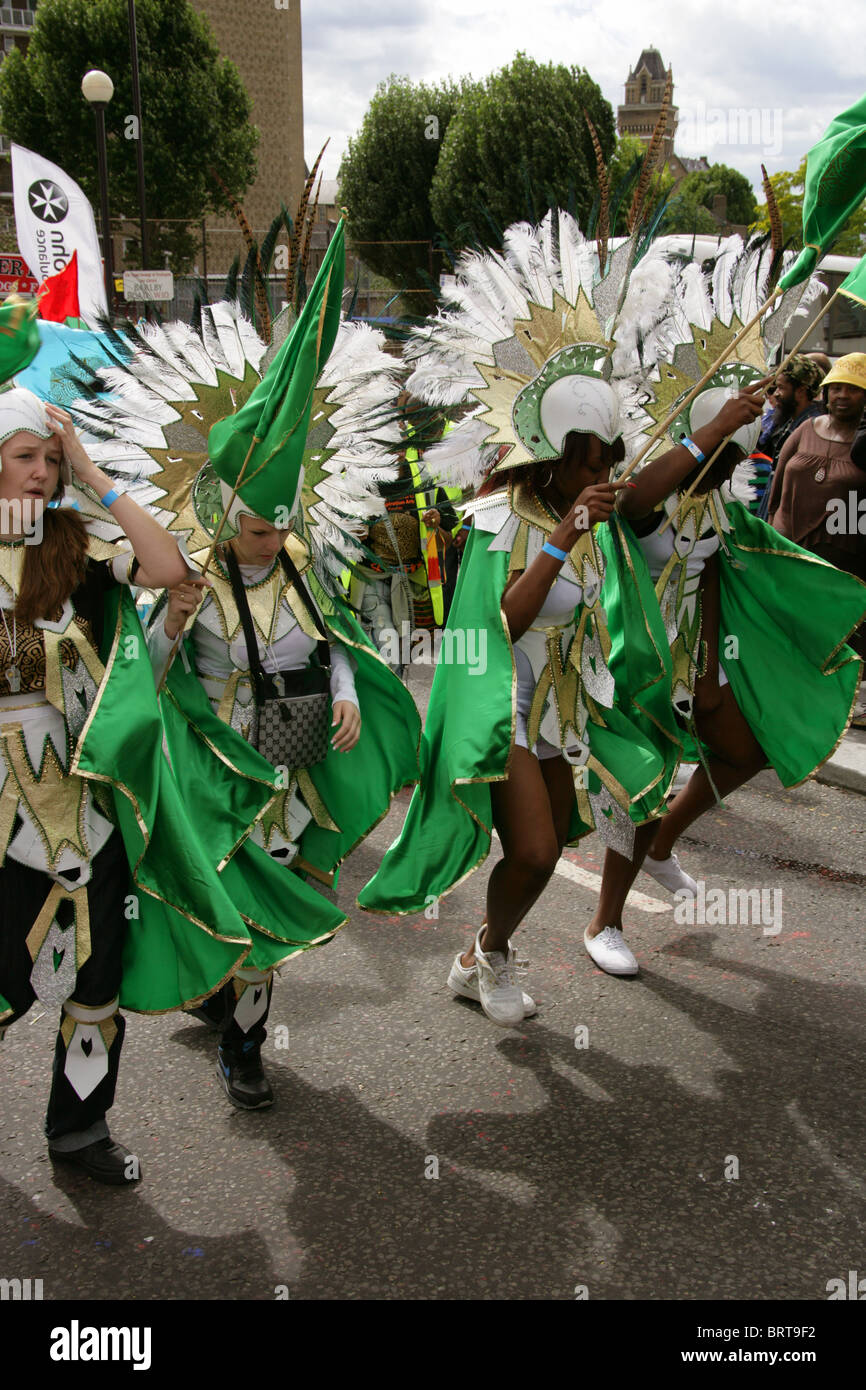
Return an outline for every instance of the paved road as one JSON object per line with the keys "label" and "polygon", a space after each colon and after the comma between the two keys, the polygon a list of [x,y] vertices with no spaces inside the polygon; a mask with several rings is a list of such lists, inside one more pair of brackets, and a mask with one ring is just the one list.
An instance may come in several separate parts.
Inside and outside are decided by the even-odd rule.
{"label": "paved road", "polygon": [[[231,1110],[215,1079],[213,1036],[176,1016],[130,1020],[113,1131],[142,1157],[146,1180],[136,1192],[107,1191],[74,1176],[53,1175],[40,1137],[55,1021],[34,1012],[7,1035],[0,1089],[0,1224],[4,1277],[43,1278],[45,1298],[274,1298],[279,1287],[292,1298],[571,1298],[584,1287],[591,1299],[826,1299],[828,1282],[863,1266],[864,940],[866,802],[856,793],[813,783],[784,793],[766,773],[700,822],[681,858],[708,887],[780,890],[783,918],[777,935],[758,925],[678,924],[663,891],[643,875],[637,885],[651,902],[631,911],[630,939],[642,966],[639,979],[624,982],[599,974],[581,947],[601,851],[594,838],[569,857],[520,933],[540,1013],[519,1030],[498,1030],[470,1003],[453,999],[444,984],[451,958],[482,920],[485,870],[444,900],[439,921],[353,914],[334,943],[291,964],[276,987],[266,1061],[278,1100],[273,1111],[249,1115]],[[343,870],[340,899],[349,905],[400,825],[405,798]],[[277,1025],[288,1030],[288,1049],[275,1047]]]}

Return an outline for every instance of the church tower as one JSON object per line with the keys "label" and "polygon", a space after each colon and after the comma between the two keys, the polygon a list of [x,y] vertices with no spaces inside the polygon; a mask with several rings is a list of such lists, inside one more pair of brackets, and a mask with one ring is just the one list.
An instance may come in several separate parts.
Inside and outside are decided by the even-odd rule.
{"label": "church tower", "polygon": [[[625,102],[617,108],[617,130],[620,136],[627,135],[636,136],[648,145],[660,113],[667,79],[672,75],[670,66],[666,71],[660,53],[655,47],[651,46],[643,50],[634,69],[630,71],[625,84]],[[668,112],[664,145],[664,159],[669,160],[672,154],[678,114],[678,109],[672,104]]]}

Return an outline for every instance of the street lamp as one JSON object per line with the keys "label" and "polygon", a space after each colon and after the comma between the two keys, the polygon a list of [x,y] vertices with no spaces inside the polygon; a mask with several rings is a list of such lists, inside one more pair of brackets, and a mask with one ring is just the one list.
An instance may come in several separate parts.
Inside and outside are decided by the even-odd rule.
{"label": "street lamp", "polygon": [[114,289],[114,272],[108,198],[107,157],[105,123],[105,109],[114,92],[114,86],[110,77],[101,70],[89,70],[82,80],[81,86],[84,97],[92,105],[96,119],[98,156],[105,283],[109,316],[113,305]]}

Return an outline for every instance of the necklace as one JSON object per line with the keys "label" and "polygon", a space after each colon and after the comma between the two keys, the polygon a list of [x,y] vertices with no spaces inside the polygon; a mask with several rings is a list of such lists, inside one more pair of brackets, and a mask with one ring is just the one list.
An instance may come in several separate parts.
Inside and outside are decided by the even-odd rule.
{"label": "necklace", "polygon": [[[557,523],[562,521],[563,516],[543,494],[540,489],[535,489],[535,494],[542,507],[547,511],[549,516],[553,518]],[[569,508],[566,506],[565,511],[567,512]]]}
{"label": "necklace", "polygon": [[7,666],[3,674],[12,693],[18,693],[21,688],[21,671],[17,664],[17,622],[13,613],[13,633],[10,635],[5,613],[5,609],[0,608],[4,627],[11,657],[11,664]]}
{"label": "necklace", "polygon": [[[854,432],[849,435],[846,431],[843,435],[833,432],[825,435],[815,427],[815,434],[829,446],[835,443],[851,444],[854,438]],[[814,476],[815,483],[823,482],[827,475],[827,470],[832,454],[832,447],[828,447],[824,458],[819,465]]]}

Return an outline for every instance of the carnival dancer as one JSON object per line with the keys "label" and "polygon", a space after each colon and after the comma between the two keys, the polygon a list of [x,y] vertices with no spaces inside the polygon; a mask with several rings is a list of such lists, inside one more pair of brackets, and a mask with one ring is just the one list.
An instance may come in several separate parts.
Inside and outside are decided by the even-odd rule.
{"label": "carnival dancer", "polygon": [[[110,783],[131,795],[137,784],[119,750],[125,737],[156,736],[146,717],[135,727],[142,703],[127,705],[122,727],[100,751],[97,732],[88,740],[88,729],[111,702],[99,651],[121,634],[108,627],[111,590],[132,580],[149,585],[175,584],[186,570],[175,540],[92,464],[67,415],[21,387],[0,395],[0,568],[0,773],[0,895],[3,904],[0,937],[0,1022],[4,1028],[27,1012],[34,999],[62,1007],[45,1129],[52,1159],[74,1164],[102,1183],[137,1182],[141,1171],[109,1134],[106,1116],[113,1103],[125,1023],[118,1010],[131,884],[124,842],[116,828]],[[61,505],[74,476],[77,488],[88,487],[102,502],[96,508],[81,491],[74,507]],[[100,537],[125,533],[134,550],[121,553]],[[221,970],[244,953],[234,944],[219,948]]]}
{"label": "carnival dancer", "polygon": [[[696,883],[680,866],[673,849],[680,835],[710,806],[770,764],[786,787],[799,784],[834,752],[848,725],[859,688],[861,664],[846,641],[866,613],[866,585],[778,534],[730,494],[730,474],[755,445],[759,423],[744,424],[707,448],[702,432],[713,418],[724,419],[728,398],[760,400],[768,356],[790,310],[783,297],[772,331],[765,324],[739,349],[739,357],[720,368],[676,417],[668,434],[684,445],[667,456],[664,467],[640,470],[618,507],[638,535],[653,578],[671,645],[673,668],[673,703],[684,734],[701,762],[658,826],[643,867],[669,891],[695,895]],[[697,329],[684,317],[676,283],[665,342],[671,361],[660,362],[658,373],[685,403],[709,342],[718,342],[742,324],[750,310],[733,300],[721,319],[709,296],[698,306],[694,282],[688,292],[699,322]],[[766,293],[765,251],[761,246],[744,248],[739,240],[725,254],[732,259],[732,273],[721,282],[750,286],[753,295]],[[645,406],[655,419],[668,415],[678,396]],[[647,400],[654,390],[649,372],[644,379]]]}
{"label": "carnival dancer", "polygon": [[[386,813],[397,790],[417,780],[420,722],[412,698],[370,645],[341,595],[336,576],[375,502],[363,475],[387,472],[388,451],[371,452],[369,432],[357,458],[351,452],[363,433],[350,401],[337,408],[352,382],[321,374],[336,334],[356,338],[355,330],[339,323],[342,239],[336,238],[297,323],[241,409],[209,429],[209,461],[200,469],[192,491],[213,500],[202,504],[200,516],[224,514],[224,542],[190,550],[193,571],[157,605],[150,627],[150,648],[157,676],[192,727],[215,716],[250,742],[276,767],[281,794],[256,826],[253,838],[281,869],[288,893],[298,883],[320,900],[322,913],[335,910],[309,883],[335,887],[339,864]],[[204,1015],[220,1032],[218,1071],[230,1101],[241,1109],[272,1105],[273,1093],[262,1068],[261,1053],[272,988],[272,962],[258,959],[256,948]],[[310,445],[306,434],[315,394],[321,394],[319,415],[336,419],[328,437]],[[175,749],[170,730],[167,743],[182,784],[185,776],[183,748]],[[289,934],[307,932],[308,921],[292,922],[292,903],[286,902]],[[315,469],[316,486],[305,492],[304,463]],[[381,401],[371,407],[373,421],[381,420]],[[195,613],[178,654],[179,636]],[[212,555],[207,578],[196,577]],[[367,344],[378,355],[379,340]]]}
{"label": "carnival dancer", "polygon": [[[358,901],[367,910],[411,913],[448,892],[485,860],[495,827],[504,850],[487,883],[487,921],[468,951],[455,958],[448,983],[454,992],[478,1000],[492,1022],[515,1027],[535,1009],[516,981],[511,937],[549,881],[562,849],[596,828],[624,873],[642,858],[674,774],[680,750],[670,703],[668,646],[642,556],[616,518],[610,470],[625,455],[620,397],[599,371],[610,346],[593,304],[613,303],[624,289],[622,261],[599,283],[595,252],[566,213],[559,213],[556,239],[547,218],[540,228],[516,227],[505,233],[505,255],[465,256],[460,264],[460,312],[443,314],[417,336],[410,350],[417,369],[408,387],[431,404],[459,402],[471,395],[478,405],[427,458],[433,475],[469,485],[506,443],[509,449],[476,502],[452,611],[434,684],[425,728],[421,784],[415,793],[402,831]],[[590,948],[616,959],[621,947],[609,934]],[[485,664],[459,658],[471,642],[485,648]]]}
{"label": "carnival dancer", "polygon": [[453,534],[459,523],[451,498],[461,490],[440,487],[428,477],[422,461],[426,446],[449,427],[440,412],[431,412],[403,390],[398,397],[399,427],[405,441],[395,478],[379,483],[383,513],[375,519],[366,536],[366,553],[362,562],[354,564],[348,597],[363,627],[385,659],[402,679],[405,674],[404,652],[417,631],[432,633],[444,624],[456,580],[454,569]]}

